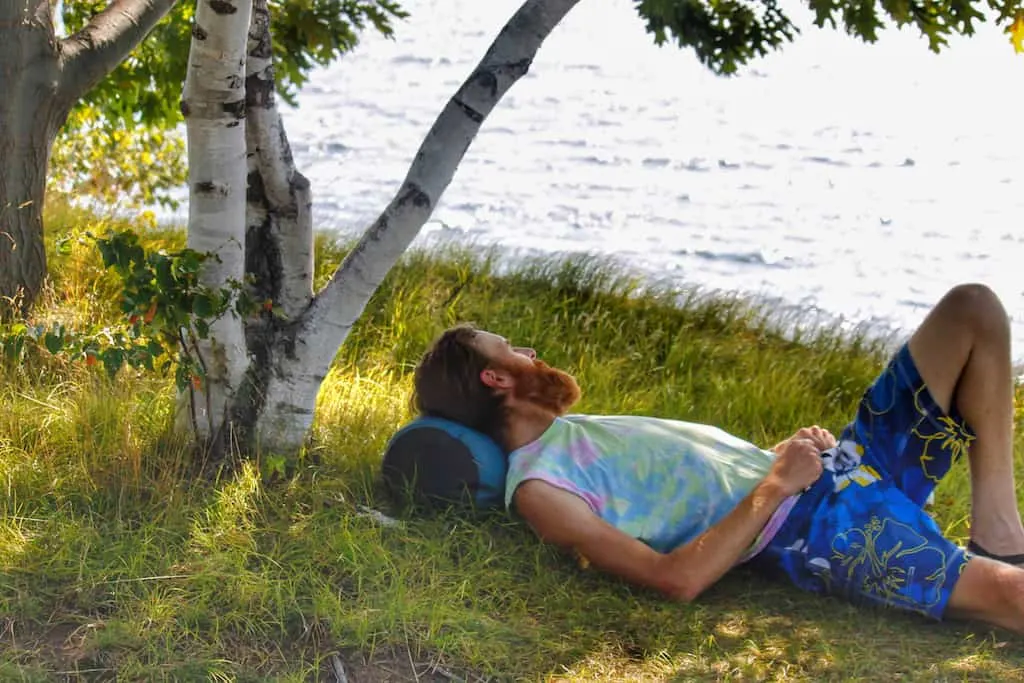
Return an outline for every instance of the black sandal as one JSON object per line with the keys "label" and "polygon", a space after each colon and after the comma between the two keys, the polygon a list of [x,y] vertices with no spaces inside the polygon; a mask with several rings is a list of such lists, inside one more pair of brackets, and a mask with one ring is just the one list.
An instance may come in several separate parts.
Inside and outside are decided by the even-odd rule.
{"label": "black sandal", "polygon": [[979,556],[986,557],[998,561],[1013,565],[1020,565],[1024,564],[1024,553],[1011,555],[1000,555],[991,553],[983,548],[972,540],[968,542],[967,550],[970,552]]}

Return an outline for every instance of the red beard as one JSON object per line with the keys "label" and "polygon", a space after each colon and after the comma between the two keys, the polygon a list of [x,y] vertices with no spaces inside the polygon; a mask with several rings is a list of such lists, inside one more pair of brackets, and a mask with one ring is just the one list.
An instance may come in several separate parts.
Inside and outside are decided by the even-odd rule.
{"label": "red beard", "polygon": [[507,369],[515,378],[515,385],[512,394],[516,399],[533,404],[556,415],[563,415],[580,399],[581,391],[574,377],[563,371],[552,367],[540,360],[534,360],[532,366],[522,365]]}

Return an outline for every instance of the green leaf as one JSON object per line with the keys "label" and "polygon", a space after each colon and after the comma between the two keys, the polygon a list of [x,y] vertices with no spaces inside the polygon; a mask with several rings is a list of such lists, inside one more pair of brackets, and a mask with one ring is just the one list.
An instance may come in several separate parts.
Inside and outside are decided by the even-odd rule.
{"label": "green leaf", "polygon": [[187,389],[191,384],[192,371],[190,367],[183,363],[179,363],[175,370],[175,385],[178,390],[183,391]]}
{"label": "green leaf", "polygon": [[262,462],[262,469],[264,478],[271,479],[276,475],[282,477],[286,476],[287,458],[282,455],[266,455]]}
{"label": "green leaf", "polygon": [[109,376],[113,377],[122,366],[124,362],[125,356],[124,351],[114,348],[103,351],[100,356],[104,366]]}
{"label": "green leaf", "polygon": [[9,338],[4,342],[4,353],[9,360],[15,361],[21,358],[21,356],[25,348],[26,337],[20,335],[15,337]]}
{"label": "green leaf", "polygon": [[154,357],[158,357],[164,353],[165,353],[165,349],[158,341],[154,339],[150,339],[145,347],[149,354]]}
{"label": "green leaf", "polygon": [[117,260],[113,248],[108,240],[102,239],[98,239],[96,242],[97,247],[101,255],[104,267],[109,269]]}
{"label": "green leaf", "polygon": [[212,316],[214,312],[215,305],[210,296],[205,294],[204,295],[200,295],[195,298],[192,309],[195,315],[201,318],[208,318]]}
{"label": "green leaf", "polygon": [[58,255],[66,256],[72,253],[74,238],[73,236],[68,235],[57,240],[55,244],[55,250]]}
{"label": "green leaf", "polygon": [[63,337],[52,333],[46,333],[43,338],[43,342],[46,349],[53,355],[57,355],[63,346]]}
{"label": "green leaf", "polygon": [[141,350],[136,350],[131,361],[134,366],[141,366],[150,371],[154,371],[154,362],[153,355],[143,349]]}
{"label": "green leaf", "polygon": [[152,264],[154,269],[155,283],[158,288],[166,292],[175,289],[176,280],[172,271],[172,264],[169,258],[161,257]]}

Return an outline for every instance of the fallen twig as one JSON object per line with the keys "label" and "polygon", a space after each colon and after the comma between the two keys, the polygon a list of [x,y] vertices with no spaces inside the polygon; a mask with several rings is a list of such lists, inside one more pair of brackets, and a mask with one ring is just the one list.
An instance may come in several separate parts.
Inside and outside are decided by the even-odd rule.
{"label": "fallen twig", "polygon": [[330,660],[331,668],[336,680],[336,683],[349,683],[349,681],[342,662],[338,655],[332,654]]}

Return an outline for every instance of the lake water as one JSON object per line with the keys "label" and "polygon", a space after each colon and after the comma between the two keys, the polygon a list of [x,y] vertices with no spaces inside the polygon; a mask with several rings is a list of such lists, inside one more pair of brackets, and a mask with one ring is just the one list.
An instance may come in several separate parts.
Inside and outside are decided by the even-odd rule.
{"label": "lake water", "polygon": [[[880,330],[911,330],[947,288],[962,281],[985,281],[1002,296],[1014,322],[1014,358],[1024,357],[1024,127],[1024,55],[1015,55],[1006,36],[990,24],[936,56],[913,32],[887,32],[874,47],[811,25],[806,10],[795,7],[793,17],[806,29],[798,41],[731,78],[714,77],[686,50],[654,46],[629,0],[584,0],[551,35],[526,78],[517,84],[488,119],[418,243],[441,236],[535,252],[591,252],[613,256],[652,277],[765,296],[792,310],[816,310]],[[313,181],[316,226],[349,234],[361,232],[391,199],[432,120],[482,55],[519,0],[406,0],[411,19],[399,24],[394,42],[370,35],[354,53],[315,74],[300,96],[300,108],[284,113],[299,168]]]}

